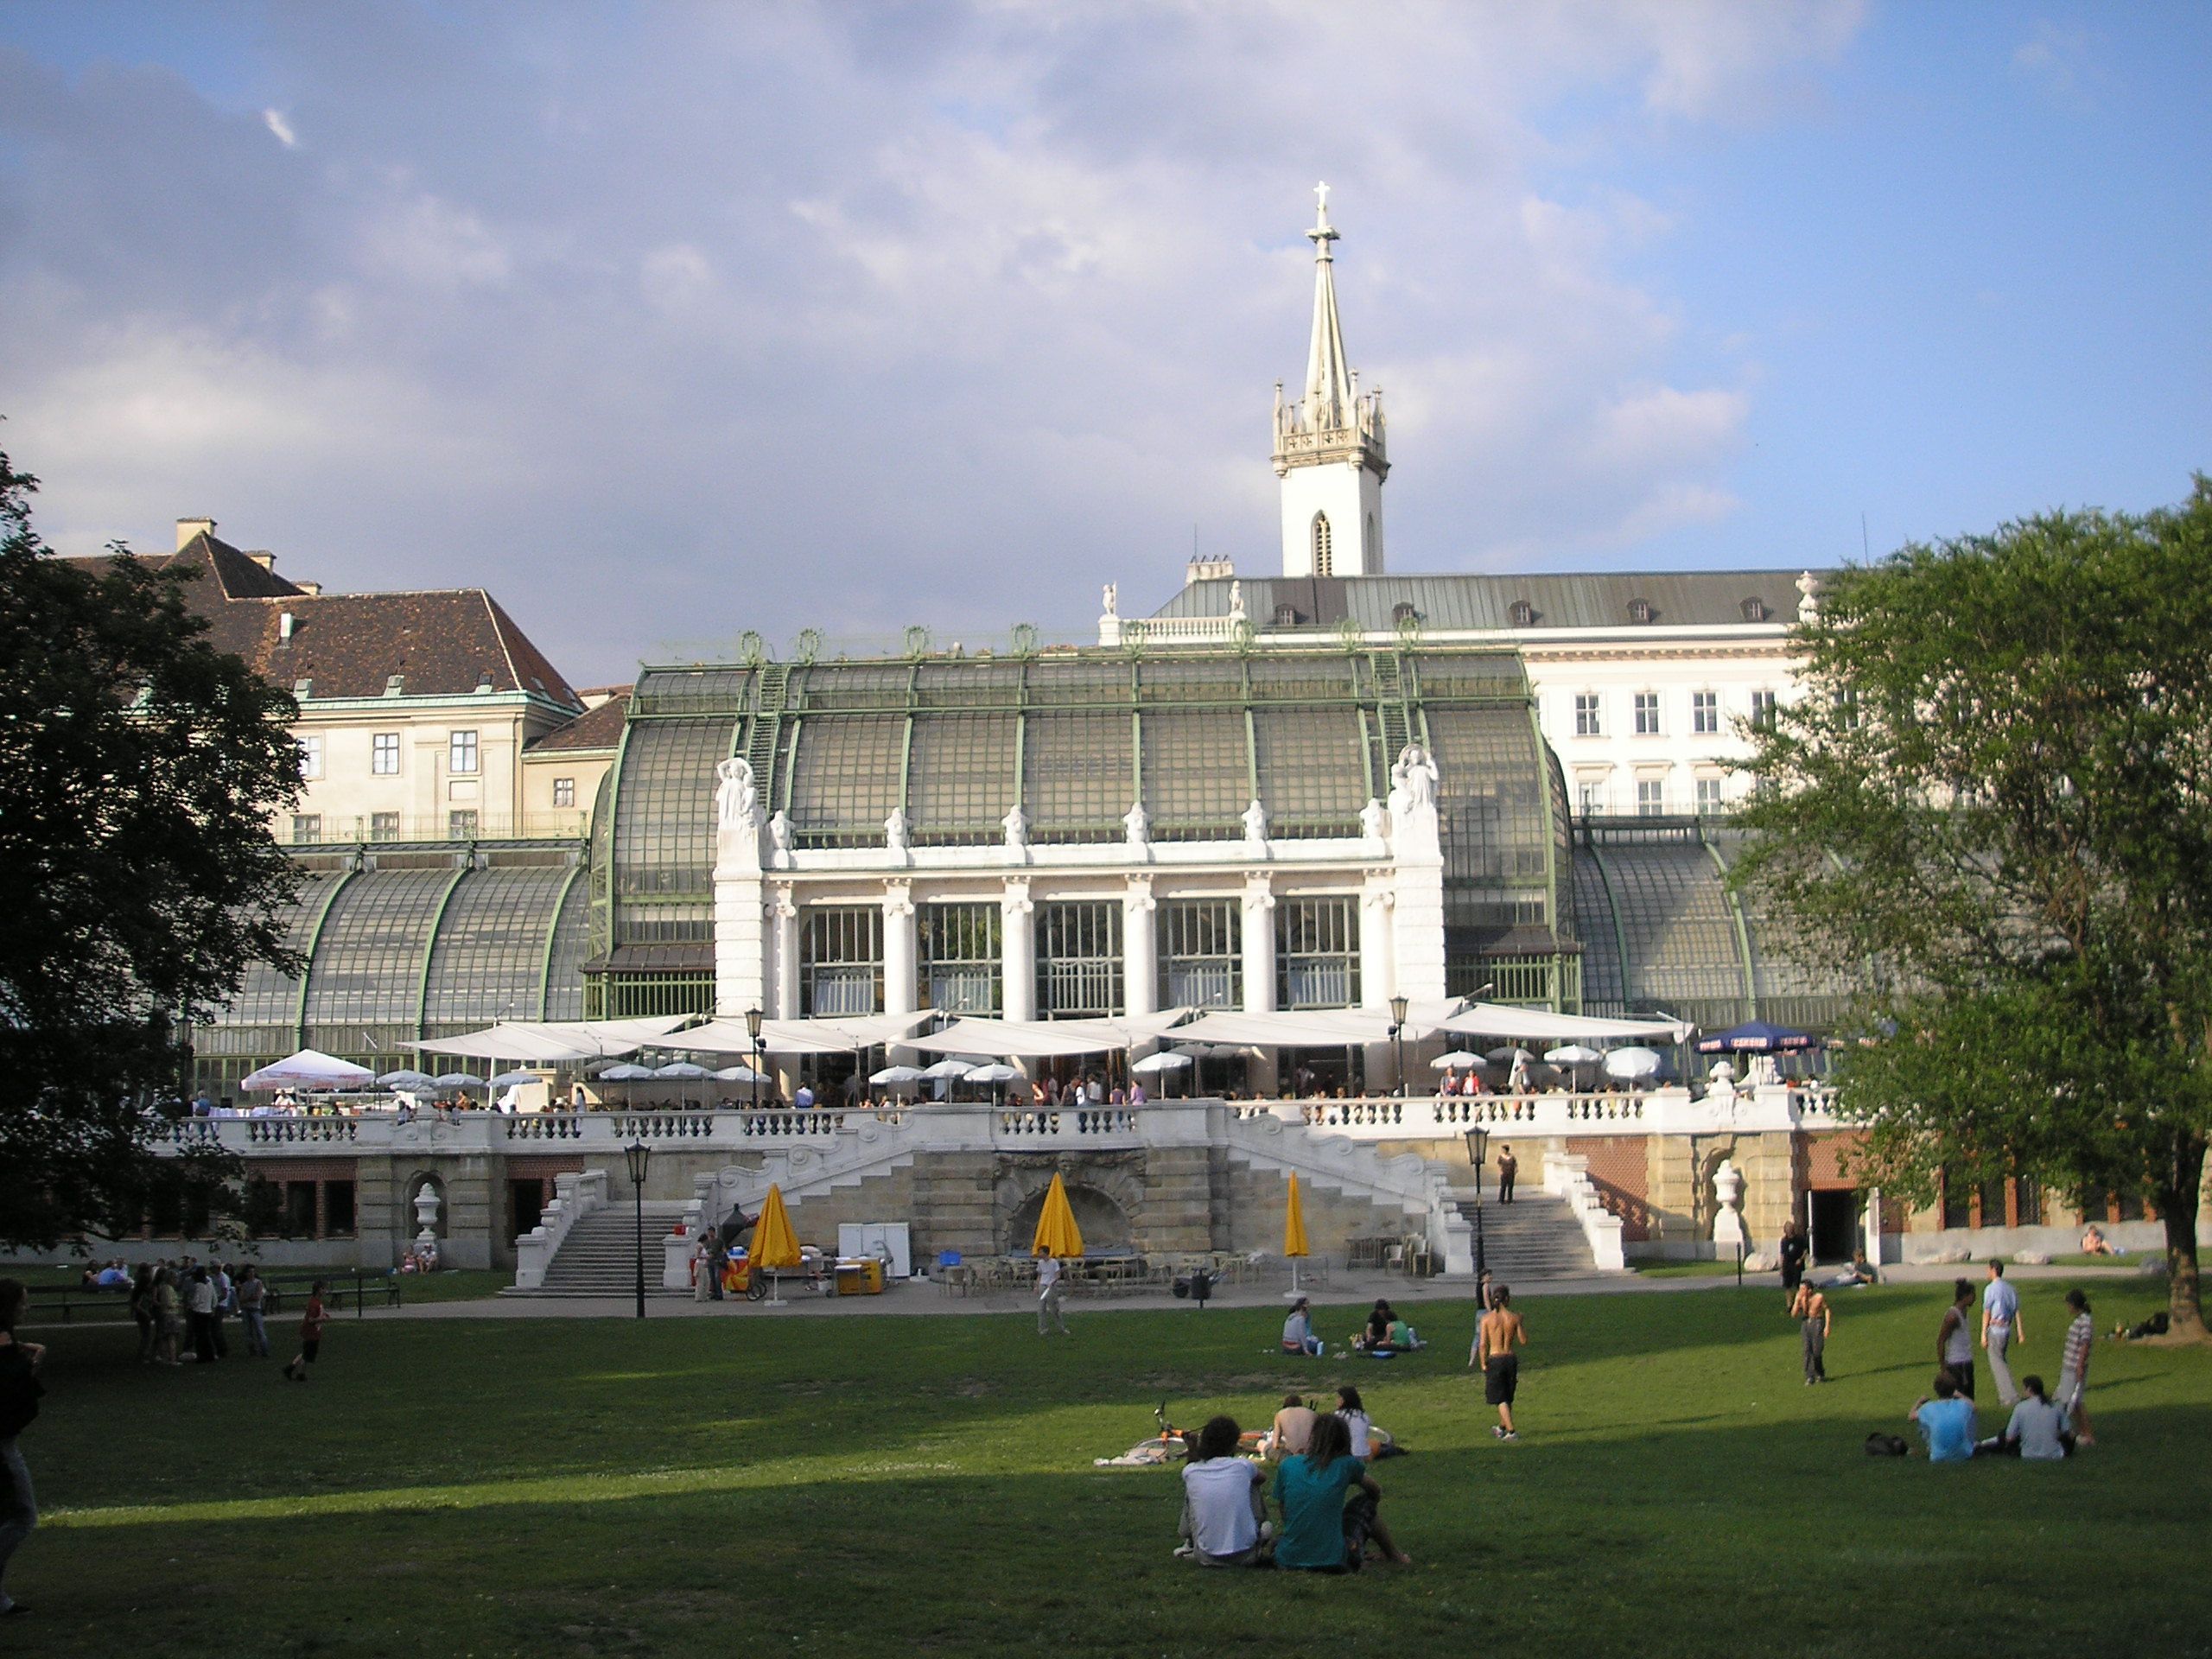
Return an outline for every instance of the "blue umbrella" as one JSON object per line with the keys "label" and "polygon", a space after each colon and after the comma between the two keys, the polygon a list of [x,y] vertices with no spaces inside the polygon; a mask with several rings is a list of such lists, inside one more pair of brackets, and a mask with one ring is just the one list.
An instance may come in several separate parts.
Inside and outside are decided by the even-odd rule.
{"label": "blue umbrella", "polygon": [[1694,1046],[1700,1053],[1797,1052],[1819,1046],[1819,1039],[1809,1033],[1777,1026],[1764,1020],[1753,1020],[1700,1039]]}

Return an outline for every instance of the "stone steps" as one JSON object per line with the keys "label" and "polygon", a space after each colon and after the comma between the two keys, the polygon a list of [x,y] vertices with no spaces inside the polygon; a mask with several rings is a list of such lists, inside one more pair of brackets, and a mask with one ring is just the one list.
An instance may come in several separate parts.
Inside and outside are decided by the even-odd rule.
{"label": "stone steps", "polygon": [[[1484,1260],[1496,1281],[1513,1285],[1554,1278],[1591,1276],[1599,1271],[1579,1220],[1565,1200],[1538,1192],[1517,1192],[1511,1205],[1498,1205],[1492,1197],[1481,1205]],[[1455,1196],[1459,1210],[1472,1228],[1476,1224],[1477,1205],[1471,1194]]]}
{"label": "stone steps", "polygon": [[[542,1289],[530,1294],[555,1296],[634,1295],[637,1269],[636,1211],[629,1204],[613,1203],[575,1221],[548,1268]],[[685,1211],[683,1204],[650,1200],[643,1205],[645,1264],[648,1295],[683,1295],[660,1288],[664,1239]]]}

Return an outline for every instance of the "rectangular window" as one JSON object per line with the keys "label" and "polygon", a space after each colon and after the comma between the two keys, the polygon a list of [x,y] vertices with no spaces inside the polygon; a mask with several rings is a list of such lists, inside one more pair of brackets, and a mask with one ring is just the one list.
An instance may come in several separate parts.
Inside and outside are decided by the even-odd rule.
{"label": "rectangular window", "polygon": [[1103,1018],[1122,1013],[1122,906],[1118,900],[1058,901],[1037,906],[1035,914],[1036,1004],[1039,1018]]}
{"label": "rectangular window", "polygon": [[1241,902],[1234,899],[1166,901],[1158,906],[1156,931],[1162,1006],[1233,1009],[1243,1006]]}
{"label": "rectangular window", "polygon": [[1656,735],[1661,734],[1659,695],[1655,692],[1638,692],[1634,695],[1634,731],[1637,735]]}
{"label": "rectangular window", "polygon": [[2008,1181],[2000,1177],[1985,1180],[1980,1184],[1978,1193],[1980,1224],[1985,1227],[2008,1226],[2007,1211]]}
{"label": "rectangular window", "polygon": [[400,769],[400,734],[397,733],[376,733],[372,737],[372,771],[374,775],[389,776],[398,775]]}
{"label": "rectangular window", "polygon": [[1577,737],[1594,737],[1602,735],[1602,728],[1599,697],[1596,693],[1580,693],[1574,696],[1574,731]]}
{"label": "rectangular window", "polygon": [[1695,734],[1706,735],[1717,734],[1719,730],[1719,699],[1716,691],[1694,691],[1692,696],[1693,728]]}
{"label": "rectangular window", "polygon": [[573,809],[575,804],[575,782],[573,777],[556,777],[552,783],[552,804],[557,809]]}
{"label": "rectangular window", "polygon": [[324,774],[324,738],[320,734],[300,736],[296,741],[299,753],[300,776],[304,780],[320,779]]}
{"label": "rectangular window", "polygon": [[811,907],[803,913],[800,927],[802,1014],[810,1019],[880,1013],[883,991],[883,912],[875,905]]}
{"label": "rectangular window", "polygon": [[918,928],[918,991],[921,1007],[947,1013],[996,1015],[1001,1012],[1001,912],[996,902],[929,904],[921,907]]}
{"label": "rectangular window", "polygon": [[292,818],[292,840],[295,844],[313,844],[321,841],[321,818],[320,814],[295,814]]}
{"label": "rectangular window", "polygon": [[1649,817],[1662,815],[1665,809],[1663,779],[1642,779],[1636,783],[1637,815]]}
{"label": "rectangular window", "polygon": [[1724,809],[1722,794],[1723,780],[1716,778],[1699,778],[1694,780],[1695,810],[1700,815],[1719,814]]}
{"label": "rectangular window", "polygon": [[454,774],[474,774],[479,769],[479,733],[474,730],[454,730],[449,734],[448,770]]}
{"label": "rectangular window", "polygon": [[293,1238],[312,1239],[316,1236],[316,1184],[312,1181],[294,1181],[284,1184],[284,1209],[282,1226],[283,1236]]}
{"label": "rectangular window", "polygon": [[2013,1182],[2017,1218],[2014,1224],[2024,1227],[2042,1225],[2044,1222],[2042,1191],[2038,1182],[2031,1179],[2020,1179]]}
{"label": "rectangular window", "polygon": [[397,841],[400,832],[400,815],[396,812],[377,812],[371,815],[371,841],[384,842]]}
{"label": "rectangular window", "polygon": [[324,1209],[323,1236],[327,1237],[346,1237],[353,1236],[356,1230],[355,1212],[355,1183],[349,1179],[332,1179],[323,1185]]}
{"label": "rectangular window", "polygon": [[1360,1001],[1359,920],[1356,899],[1345,898],[1285,899],[1276,906],[1278,1006],[1284,1010],[1355,1007]]}
{"label": "rectangular window", "polygon": [[1942,1226],[1945,1229],[1965,1228],[1972,1226],[1972,1204],[1974,1188],[1967,1180],[1945,1169],[1942,1173]]}
{"label": "rectangular window", "polygon": [[448,838],[455,841],[475,840],[479,832],[479,813],[474,809],[454,809],[448,811]]}
{"label": "rectangular window", "polygon": [[1601,783],[1582,779],[1577,784],[1578,810],[1580,816],[1589,817],[1601,815],[1604,810],[1605,787]]}
{"label": "rectangular window", "polygon": [[1751,693],[1751,724],[1758,729],[1772,729],[1775,724],[1777,704],[1777,694],[1770,690],[1759,690]]}

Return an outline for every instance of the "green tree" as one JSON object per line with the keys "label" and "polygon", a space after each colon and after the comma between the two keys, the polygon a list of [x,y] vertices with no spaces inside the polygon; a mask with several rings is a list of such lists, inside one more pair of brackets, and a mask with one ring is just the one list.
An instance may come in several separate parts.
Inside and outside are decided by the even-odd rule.
{"label": "green tree", "polygon": [[205,1020],[233,994],[253,958],[286,961],[281,914],[296,880],[268,825],[300,788],[291,699],[204,639],[207,625],[185,607],[182,575],[158,573],[124,555],[90,569],[53,557],[33,531],[29,499],[37,485],[0,457],[0,1245],[47,1248],[81,1232],[126,1230],[150,1213],[196,1217],[230,1209],[236,1162],[207,1149],[168,1158],[154,1150],[167,1125],[156,1102],[175,1102],[184,1058],[177,1024]]}
{"label": "green tree", "polygon": [[1840,572],[1821,596],[1818,619],[1796,630],[1804,697],[1752,735],[1757,792],[1739,819],[1755,835],[1736,876],[1839,959],[1869,963],[1866,1027],[1878,1039],[1846,1055],[1839,1072],[1840,1109],[1870,1131],[1859,1173],[1903,1197],[1927,1200],[1939,1181],[2038,1180],[2100,1208],[2108,1193],[2145,1200],[2164,1221],[2176,1326],[2202,1338],[2196,1235],[2212,1103],[2212,483],[2201,475],[2188,502],[2145,515],[2056,512]]}

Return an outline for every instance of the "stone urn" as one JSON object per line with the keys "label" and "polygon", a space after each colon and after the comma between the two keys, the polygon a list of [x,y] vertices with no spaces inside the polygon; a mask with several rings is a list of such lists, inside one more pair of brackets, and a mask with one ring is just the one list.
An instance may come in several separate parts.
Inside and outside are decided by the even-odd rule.
{"label": "stone urn", "polygon": [[1716,1204],[1713,1234],[1717,1255],[1728,1255],[1747,1243],[1740,1210],[1744,1178],[1729,1160],[1724,1160],[1713,1174],[1713,1189]]}

